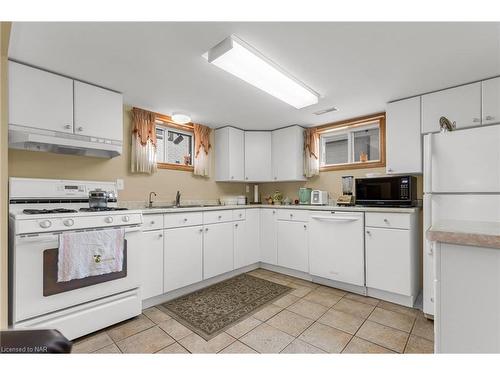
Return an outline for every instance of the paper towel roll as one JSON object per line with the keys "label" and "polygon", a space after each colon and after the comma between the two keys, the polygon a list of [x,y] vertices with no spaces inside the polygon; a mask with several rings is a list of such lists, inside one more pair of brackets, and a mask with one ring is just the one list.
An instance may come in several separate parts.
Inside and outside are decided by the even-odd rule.
{"label": "paper towel roll", "polygon": [[258,203],[259,201],[259,193],[258,191],[259,189],[258,185],[254,185],[254,203]]}

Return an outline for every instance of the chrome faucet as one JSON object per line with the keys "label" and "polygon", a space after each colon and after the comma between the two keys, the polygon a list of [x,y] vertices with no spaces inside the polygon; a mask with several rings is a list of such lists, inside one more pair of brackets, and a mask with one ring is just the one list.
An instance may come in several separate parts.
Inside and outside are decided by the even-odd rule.
{"label": "chrome faucet", "polygon": [[175,201],[175,206],[178,207],[180,206],[180,201],[181,195],[180,191],[177,191]]}
{"label": "chrome faucet", "polygon": [[153,207],[153,201],[152,196],[153,194],[156,198],[157,194],[154,192],[150,192],[149,195],[149,203],[148,207],[151,208]]}

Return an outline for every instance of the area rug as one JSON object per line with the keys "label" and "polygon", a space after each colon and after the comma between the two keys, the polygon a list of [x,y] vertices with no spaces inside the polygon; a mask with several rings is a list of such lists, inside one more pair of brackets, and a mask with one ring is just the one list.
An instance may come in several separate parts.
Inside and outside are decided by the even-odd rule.
{"label": "area rug", "polygon": [[162,305],[172,317],[205,339],[208,340],[240,321],[246,318],[265,306],[292,290],[292,288],[246,274],[237,276],[162,304]]}

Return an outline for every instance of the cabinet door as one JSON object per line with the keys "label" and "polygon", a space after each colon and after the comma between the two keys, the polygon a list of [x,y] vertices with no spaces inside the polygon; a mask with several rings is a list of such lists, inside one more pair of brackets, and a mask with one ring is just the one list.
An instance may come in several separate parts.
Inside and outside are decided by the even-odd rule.
{"label": "cabinet door", "polygon": [[387,109],[386,140],[386,170],[388,174],[413,174],[422,173],[422,142],[420,116],[421,115],[420,104],[420,97],[416,97],[387,104]]}
{"label": "cabinet door", "polygon": [[118,141],[122,141],[123,137],[123,106],[122,95],[118,93],[98,87],[77,81],[74,81],[74,106],[75,134],[101,138]]}
{"label": "cabinet door", "polygon": [[257,209],[252,209],[246,211],[246,219],[234,222],[234,268],[236,269],[259,262],[260,258],[259,237],[259,213]]}
{"label": "cabinet door", "polygon": [[68,133],[73,133],[73,80],[54,74],[10,61],[9,66],[9,124],[17,125]]}
{"label": "cabinet door", "polygon": [[479,82],[428,94],[422,96],[422,133],[439,132],[440,128],[439,120],[442,115],[452,122],[456,122],[456,128],[463,128],[481,124],[481,83]]}
{"label": "cabinet door", "polygon": [[215,169],[216,181],[244,181],[244,131],[230,127],[225,127],[215,131]]}
{"label": "cabinet door", "polygon": [[261,209],[260,216],[261,214],[260,223],[260,244],[261,254],[260,259],[262,262],[274,265],[277,265],[277,213],[275,209]]}
{"label": "cabinet door", "polygon": [[271,180],[272,169],[271,132],[265,131],[245,131],[245,159],[244,157],[245,164],[245,181],[251,181],[262,182]]}
{"label": "cabinet door", "polygon": [[482,82],[482,124],[489,124],[496,123],[500,122],[500,77],[490,79]]}
{"label": "cabinet door", "polygon": [[204,273],[203,278],[206,279],[234,270],[233,253],[234,244],[233,241],[233,222],[227,222],[225,223],[208,225],[204,226],[204,251],[203,255]]}
{"label": "cabinet door", "polygon": [[163,230],[154,230],[156,231],[143,232],[141,236],[141,243],[135,245],[140,247],[143,250],[141,254],[141,283],[142,299],[144,300],[148,298],[163,294],[163,270],[164,252],[163,248],[164,242]]}
{"label": "cabinet door", "polygon": [[411,295],[410,234],[408,230],[378,228],[366,227],[365,231],[366,255],[366,286],[403,295]]}
{"label": "cabinet door", "polygon": [[298,126],[292,126],[285,128],[276,130],[272,132],[272,153],[273,173],[272,180],[281,181],[296,181],[305,180],[303,166],[303,128]]}
{"label": "cabinet door", "polygon": [[307,234],[307,224],[302,222],[278,221],[278,240],[278,265],[288,268],[304,272],[308,272],[309,270],[308,247]]}
{"label": "cabinet door", "polygon": [[164,293],[198,282],[202,280],[203,236],[203,226],[195,226],[193,227],[187,227],[168,229],[165,230],[164,257]]}

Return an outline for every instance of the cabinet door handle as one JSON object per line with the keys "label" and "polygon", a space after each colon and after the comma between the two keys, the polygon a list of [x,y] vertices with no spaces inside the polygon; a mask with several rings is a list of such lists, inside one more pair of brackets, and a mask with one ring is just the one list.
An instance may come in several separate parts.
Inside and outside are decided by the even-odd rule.
{"label": "cabinet door handle", "polygon": [[209,228],[205,228],[205,232],[208,232]]}
{"label": "cabinet door handle", "polygon": [[163,234],[159,234],[159,238],[162,238],[163,236]]}
{"label": "cabinet door handle", "polygon": [[235,228],[239,227],[238,226],[238,224],[235,224]]}
{"label": "cabinet door handle", "polygon": [[184,222],[188,222],[186,221],[189,219],[185,218],[183,220]]}
{"label": "cabinet door handle", "polygon": [[366,232],[366,234],[371,235],[371,233],[368,229]]}
{"label": "cabinet door handle", "polygon": [[383,221],[388,224],[389,222],[387,218],[386,219],[385,217]]}
{"label": "cabinet door handle", "polygon": [[222,217],[220,214],[218,217],[219,220],[223,218]]}
{"label": "cabinet door handle", "polygon": [[274,214],[277,212],[274,210],[271,212]]}
{"label": "cabinet door handle", "polygon": [[231,179],[234,179],[234,176],[231,176]]}
{"label": "cabinet door handle", "polygon": [[199,230],[199,233],[202,233],[203,231],[203,229],[201,227]]}
{"label": "cabinet door handle", "polygon": [[473,122],[476,123],[480,122],[480,119],[478,118],[473,118]]}
{"label": "cabinet door handle", "polygon": [[70,128],[71,130],[71,125],[68,124],[64,126],[64,128],[69,130]]}
{"label": "cabinet door handle", "polygon": [[245,177],[246,180],[248,180],[248,177]]}
{"label": "cabinet door handle", "polygon": [[155,224],[155,221],[151,221],[150,224],[153,225]]}
{"label": "cabinet door handle", "polygon": [[489,121],[490,120],[494,120],[494,116],[487,116],[486,115],[485,120]]}
{"label": "cabinet door handle", "polygon": [[391,168],[387,168],[388,173],[389,172],[393,172],[393,169]]}
{"label": "cabinet door handle", "polygon": [[77,131],[81,132],[82,130],[83,132],[83,127],[81,126],[79,127],[77,127]]}
{"label": "cabinet door handle", "polygon": [[304,225],[304,229],[307,229],[307,225]]}

